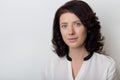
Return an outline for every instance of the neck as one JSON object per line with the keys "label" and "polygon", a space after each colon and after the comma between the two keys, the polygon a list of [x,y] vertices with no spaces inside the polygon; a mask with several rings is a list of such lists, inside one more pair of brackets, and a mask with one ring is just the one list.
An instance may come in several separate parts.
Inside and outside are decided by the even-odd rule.
{"label": "neck", "polygon": [[88,54],[88,53],[84,47],[82,48],[69,48],[69,56],[73,59],[71,60],[76,60],[74,61],[79,60],[83,60],[85,56],[86,57]]}

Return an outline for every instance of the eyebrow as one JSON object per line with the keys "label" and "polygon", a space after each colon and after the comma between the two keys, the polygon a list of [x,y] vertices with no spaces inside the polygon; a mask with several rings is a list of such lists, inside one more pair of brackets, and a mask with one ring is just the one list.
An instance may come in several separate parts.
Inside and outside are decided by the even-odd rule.
{"label": "eyebrow", "polygon": [[80,22],[81,24],[81,21],[79,20],[77,20],[72,23]]}
{"label": "eyebrow", "polygon": [[[73,23],[80,22],[81,24],[81,21],[79,20],[75,20],[77,21],[73,21]],[[62,22],[59,24],[67,24],[67,22]]]}
{"label": "eyebrow", "polygon": [[61,24],[67,24],[67,22],[64,22],[59,24],[63,25]]}

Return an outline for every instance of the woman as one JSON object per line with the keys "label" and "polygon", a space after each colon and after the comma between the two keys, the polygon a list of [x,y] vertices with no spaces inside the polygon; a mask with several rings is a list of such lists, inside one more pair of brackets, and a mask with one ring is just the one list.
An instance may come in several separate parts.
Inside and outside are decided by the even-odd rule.
{"label": "woman", "polygon": [[116,77],[116,69],[114,60],[110,57],[105,55],[103,55],[103,37],[100,32],[101,27],[99,22],[98,19],[93,11],[90,7],[86,2],[79,0],[81,1],[75,0],[73,0],[66,3],[58,9],[55,15],[53,26],[53,37],[52,41],[55,51],[55,52],[58,56],[58,58],[53,61],[50,62],[46,67],[45,75],[45,79],[43,80],[117,80]]}

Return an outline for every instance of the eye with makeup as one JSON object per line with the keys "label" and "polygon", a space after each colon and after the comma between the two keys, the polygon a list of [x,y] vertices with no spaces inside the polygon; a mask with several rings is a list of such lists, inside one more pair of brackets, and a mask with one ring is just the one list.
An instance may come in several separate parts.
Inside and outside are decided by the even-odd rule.
{"label": "eye with makeup", "polygon": [[75,22],[74,25],[76,27],[80,27],[81,25],[81,23],[79,22]]}
{"label": "eye with makeup", "polygon": [[64,23],[62,26],[61,24],[61,28],[66,29],[67,27],[66,23],[65,25]]}

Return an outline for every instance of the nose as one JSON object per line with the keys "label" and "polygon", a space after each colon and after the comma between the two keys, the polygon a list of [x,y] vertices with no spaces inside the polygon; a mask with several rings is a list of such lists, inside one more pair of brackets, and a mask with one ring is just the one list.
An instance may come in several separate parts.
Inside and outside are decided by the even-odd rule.
{"label": "nose", "polygon": [[71,26],[70,28],[69,26],[68,34],[70,35],[74,35],[75,33],[73,26]]}

